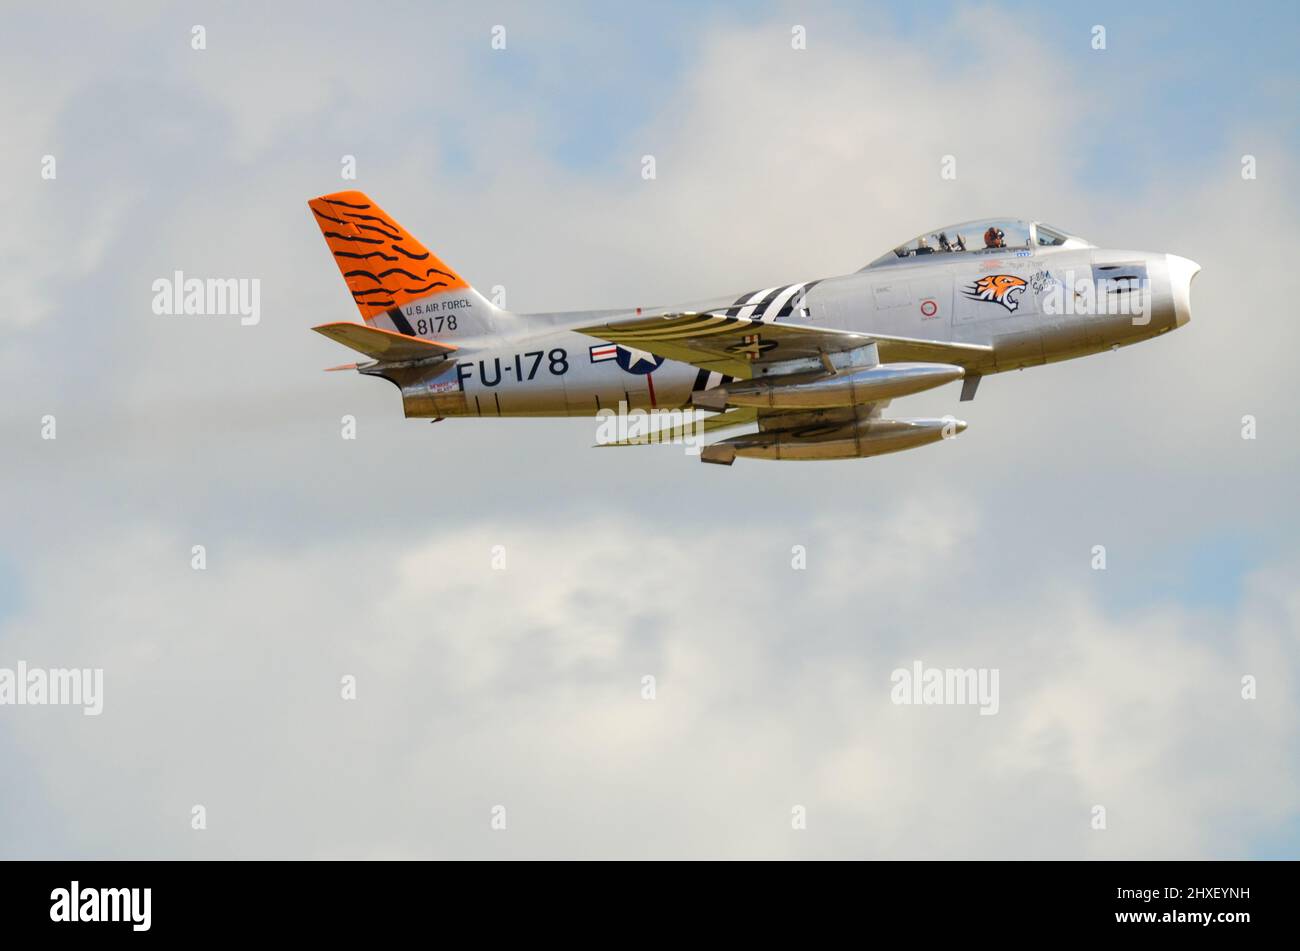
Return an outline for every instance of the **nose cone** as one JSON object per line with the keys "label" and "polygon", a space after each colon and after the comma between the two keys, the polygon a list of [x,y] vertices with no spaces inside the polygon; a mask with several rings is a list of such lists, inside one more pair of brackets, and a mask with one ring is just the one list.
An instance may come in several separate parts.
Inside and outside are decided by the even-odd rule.
{"label": "nose cone", "polygon": [[1167,260],[1172,298],[1174,305],[1176,325],[1180,327],[1190,321],[1190,288],[1192,280],[1201,269],[1199,264],[1185,257],[1169,254]]}

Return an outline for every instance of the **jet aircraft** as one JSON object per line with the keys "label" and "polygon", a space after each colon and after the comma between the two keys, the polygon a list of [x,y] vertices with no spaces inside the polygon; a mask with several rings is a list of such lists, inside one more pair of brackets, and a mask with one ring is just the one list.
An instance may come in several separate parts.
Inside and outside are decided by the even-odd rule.
{"label": "jet aircraft", "polygon": [[364,355],[368,360],[337,367],[388,380],[399,388],[407,418],[593,416],[613,412],[689,410],[700,414],[694,423],[709,434],[744,425],[749,431],[710,443],[700,450],[702,461],[730,465],[738,456],[789,461],[868,457],[936,442],[967,428],[955,418],[888,418],[882,414],[894,399],[961,380],[960,400],[972,400],[983,376],[1070,359],[1150,339],[1189,322],[1190,285],[1200,265],[1174,254],[1102,249],[1071,233],[1038,221],[991,219],[948,226],[901,244],[852,274],[776,285],[679,305],[565,313],[513,314],[493,304],[360,191],[345,191],[310,199],[309,205],[363,321],[326,323],[312,329]]}

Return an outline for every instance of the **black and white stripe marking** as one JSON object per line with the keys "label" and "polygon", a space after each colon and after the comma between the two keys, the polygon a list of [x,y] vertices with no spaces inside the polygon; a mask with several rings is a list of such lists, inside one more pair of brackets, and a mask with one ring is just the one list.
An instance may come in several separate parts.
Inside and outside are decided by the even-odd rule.
{"label": "black and white stripe marking", "polygon": [[407,336],[416,336],[412,327],[400,308],[401,307],[394,307],[385,312],[397,331]]}
{"label": "black and white stripe marking", "polygon": [[770,323],[790,315],[819,281],[812,281],[761,290],[743,295],[730,307],[724,310],[724,314],[741,320]]}
{"label": "black and white stripe marking", "polygon": [[732,381],[734,378],[716,371],[710,371],[700,368],[691,389],[692,393],[710,389]]}

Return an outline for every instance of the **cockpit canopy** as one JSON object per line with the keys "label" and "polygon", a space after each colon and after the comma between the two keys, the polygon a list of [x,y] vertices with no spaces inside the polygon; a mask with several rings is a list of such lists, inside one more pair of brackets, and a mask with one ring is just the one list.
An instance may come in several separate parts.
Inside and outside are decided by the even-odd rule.
{"label": "cockpit canopy", "polygon": [[905,262],[920,263],[928,259],[947,261],[952,254],[996,254],[1016,250],[1032,254],[1036,248],[1063,248],[1091,247],[1089,243],[1066,232],[1038,222],[999,218],[966,222],[927,232],[889,252],[867,265],[872,268]]}

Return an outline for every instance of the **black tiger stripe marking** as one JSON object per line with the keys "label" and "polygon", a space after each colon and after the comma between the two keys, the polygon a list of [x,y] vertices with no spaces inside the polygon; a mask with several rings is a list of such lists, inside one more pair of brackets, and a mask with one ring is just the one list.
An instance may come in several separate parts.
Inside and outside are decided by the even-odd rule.
{"label": "black tiger stripe marking", "polygon": [[325,199],[329,204],[336,205],[340,205],[344,207],[360,210],[367,210],[373,207],[369,204],[355,204],[335,199]]}
{"label": "black tiger stripe marking", "polygon": [[374,251],[365,253],[358,253],[342,251],[333,251],[335,257],[343,257],[357,259],[367,259],[371,257],[379,257],[386,261],[395,261],[400,260],[395,256],[391,256],[378,251]]}
{"label": "black tiger stripe marking", "polygon": [[376,273],[364,270],[356,270],[345,272],[344,277],[360,276],[365,277],[381,282],[381,279],[394,274],[400,274],[416,281],[434,274],[438,274],[453,280],[457,276],[433,267],[427,269],[424,275],[418,275],[402,268],[392,268]]}
{"label": "black tiger stripe marking", "polygon": [[[344,277],[359,276],[367,277],[374,280],[379,281],[383,278],[393,274],[401,274],[413,280],[419,281],[423,275],[418,275],[402,268],[391,268],[375,274],[374,272],[363,270],[355,270],[344,273]],[[422,277],[427,277],[429,273],[433,273],[436,269],[431,269]]]}
{"label": "black tiger stripe marking", "polygon": [[398,291],[406,293],[422,293],[427,292],[437,287],[447,287],[447,282],[441,281],[436,281],[422,287],[412,288],[399,288]]}
{"label": "black tiger stripe marking", "polygon": [[315,215],[322,219],[336,223],[340,225],[347,225],[350,223],[340,218],[337,218],[324,214],[313,206],[311,209]]}
{"label": "black tiger stripe marking", "polygon": [[352,292],[354,297],[380,293],[392,294],[401,293],[412,293],[414,294],[425,293],[436,287],[447,287],[446,282],[438,281],[422,287],[408,288],[403,287],[395,288],[390,288],[382,286],[378,288],[359,290]]}
{"label": "black tiger stripe marking", "polygon": [[391,295],[400,293],[419,294],[426,293],[436,287],[443,287],[448,286],[443,282],[436,282],[425,287],[415,288],[391,288],[383,287],[352,291],[354,298],[357,298],[368,295],[381,293]]}
{"label": "black tiger stripe marking", "polygon": [[379,239],[373,239],[362,237],[358,235],[346,235],[328,231],[323,233],[326,238],[332,237],[340,240],[370,244],[384,244],[385,242]]}
{"label": "black tiger stripe marking", "polygon": [[349,212],[342,212],[350,218],[375,221],[389,227],[397,227],[394,223],[388,219],[372,215],[362,215]]}
{"label": "black tiger stripe marking", "polygon": [[391,233],[386,229],[366,224],[356,224],[348,223],[353,227],[382,234],[391,240],[398,241],[402,239],[402,235]]}
{"label": "black tiger stripe marking", "polygon": [[[391,250],[396,250],[412,260],[425,260],[430,256],[427,250],[424,254],[418,255],[414,254],[404,248],[399,244],[394,244]],[[374,243],[382,243],[377,241]]]}

